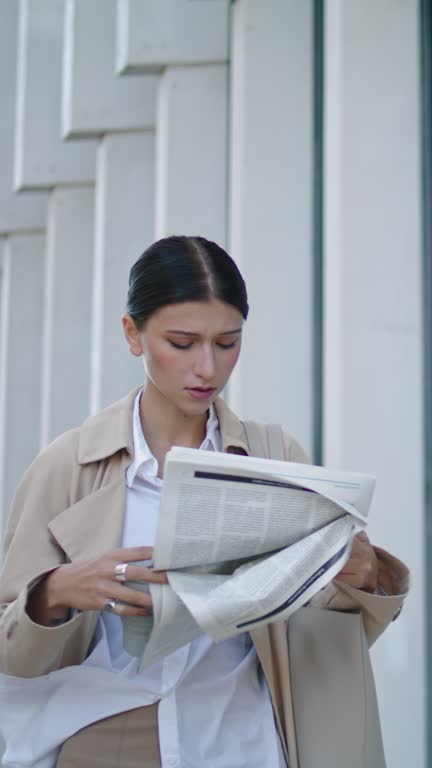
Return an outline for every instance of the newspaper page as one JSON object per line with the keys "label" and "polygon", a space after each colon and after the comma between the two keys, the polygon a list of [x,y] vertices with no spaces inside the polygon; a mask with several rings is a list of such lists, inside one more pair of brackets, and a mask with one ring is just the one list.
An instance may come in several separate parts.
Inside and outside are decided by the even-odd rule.
{"label": "newspaper page", "polygon": [[150,638],[141,658],[141,669],[204,632],[217,641],[273,621],[287,618],[335,577],[349,557],[353,534],[366,526],[368,512],[374,489],[374,480],[371,476],[307,465],[175,447],[167,455],[158,526],[154,551],[154,568],[168,571],[169,586],[150,585],[154,606],[154,623]]}

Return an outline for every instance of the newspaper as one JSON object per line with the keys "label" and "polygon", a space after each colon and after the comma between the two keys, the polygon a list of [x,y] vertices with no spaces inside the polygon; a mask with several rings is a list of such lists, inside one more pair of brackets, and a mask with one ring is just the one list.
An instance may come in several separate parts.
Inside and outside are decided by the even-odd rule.
{"label": "newspaper", "polygon": [[334,578],[349,558],[353,534],[365,528],[375,483],[372,476],[302,464],[175,447],[167,454],[158,525],[154,550],[154,569],[168,571],[169,585],[149,585],[153,601],[153,622],[141,658],[140,669],[204,633],[219,641],[270,622],[287,618]]}

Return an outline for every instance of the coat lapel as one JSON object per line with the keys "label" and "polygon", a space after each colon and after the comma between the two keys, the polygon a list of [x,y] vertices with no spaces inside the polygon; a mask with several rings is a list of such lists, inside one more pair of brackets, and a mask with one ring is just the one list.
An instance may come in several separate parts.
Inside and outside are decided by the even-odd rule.
{"label": "coat lapel", "polygon": [[107,551],[120,545],[126,490],[123,474],[121,479],[115,480],[64,510],[49,523],[50,531],[70,560],[89,559],[100,556]]}
{"label": "coat lapel", "polygon": [[128,396],[86,420],[80,429],[78,449],[78,460],[84,472],[92,472],[85,465],[95,466],[99,462],[110,459],[121,451],[122,457],[119,462],[114,462],[110,472],[94,478],[94,490],[79,497],[82,492],[78,487],[71,496],[79,499],[55,517],[48,526],[51,533],[70,560],[89,559],[100,556],[110,549],[120,546],[126,498],[125,472],[133,454],[132,425],[132,410],[139,388],[127,394]]}

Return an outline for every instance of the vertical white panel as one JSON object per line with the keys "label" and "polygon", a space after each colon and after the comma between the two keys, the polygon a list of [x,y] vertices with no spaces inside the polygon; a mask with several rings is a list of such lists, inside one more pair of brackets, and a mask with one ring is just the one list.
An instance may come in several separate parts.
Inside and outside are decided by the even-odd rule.
{"label": "vertical white panel", "polygon": [[0,233],[12,232],[18,230],[40,228],[45,225],[47,195],[42,192],[20,195],[13,192],[13,162],[15,117],[16,77],[16,54],[18,27],[18,3],[14,0],[3,0],[0,4],[0,102],[1,106],[0,135]]}
{"label": "vertical white panel", "polygon": [[93,267],[94,187],[76,187],[72,188],[58,188],[51,194],[48,211],[47,234],[47,252],[45,281],[43,371],[42,388],[41,440],[42,446],[62,432],[81,423],[89,413],[90,381],[91,312]]}
{"label": "vertical white panel", "polygon": [[342,200],[343,191],[342,180],[343,100],[342,96],[344,57],[343,58],[342,0],[330,0],[325,18],[325,118],[324,183],[325,217],[324,235],[325,265],[323,279],[325,300],[324,305],[324,384],[323,431],[323,451],[326,462],[330,461],[336,466],[343,466],[342,448],[342,431],[341,395],[343,363],[342,356],[342,342],[343,322],[342,311],[343,277],[342,224],[343,213]]}
{"label": "vertical white panel", "polygon": [[116,77],[114,73],[116,21],[116,0],[66,0],[65,41],[63,67],[62,120],[63,134],[69,137],[124,130],[141,129],[154,127],[156,116],[156,96],[158,77],[154,75],[124,78]]}
{"label": "vertical white panel", "polygon": [[269,421],[282,422],[310,451],[312,438],[312,108],[312,3],[289,0],[272,0],[268,4],[257,0],[238,0],[233,6],[231,133],[231,204],[230,208],[231,252],[244,274],[249,291],[251,311],[246,327],[242,356],[229,388],[229,403],[242,415]]}
{"label": "vertical white panel", "polygon": [[[6,374],[7,352],[7,327],[8,323],[7,312],[7,301],[5,276],[6,258],[6,249],[7,239],[0,236],[0,504],[3,500],[4,478],[5,431],[5,426],[4,421],[6,405]],[[5,515],[5,511],[0,506],[0,540],[1,542]],[[0,756],[4,749],[0,730]],[[0,560],[2,549],[0,545]]]}
{"label": "vertical white panel", "polygon": [[370,521],[371,538],[403,559],[411,567],[413,588],[401,615],[374,647],[373,654],[388,766],[425,768],[425,737],[424,556],[422,366],[421,362],[422,340],[421,308],[422,294],[421,213],[418,4],[413,0],[401,3],[348,0],[329,0],[327,24],[327,195],[326,246],[327,280],[327,335],[326,462],[377,474],[377,490]]}
{"label": "vertical white panel", "polygon": [[169,67],[162,77],[159,95],[157,128],[156,223],[156,237],[173,233],[200,234],[224,244],[226,231],[226,170],[227,164],[226,131],[227,79],[226,64],[202,67]]}
{"label": "vertical white panel", "polygon": [[0,419],[2,478],[0,507],[2,511],[4,525],[12,497],[20,478],[39,450],[42,339],[43,290],[44,268],[44,235],[15,235],[7,239],[3,258],[1,344],[1,364]]}
{"label": "vertical white panel", "polygon": [[133,387],[143,381],[143,368],[141,362],[130,355],[124,339],[121,318],[126,306],[129,269],[154,238],[154,135],[150,132],[107,136],[101,143],[97,160],[95,237],[95,258],[91,368],[91,410],[95,410],[123,396]]}
{"label": "vertical white panel", "polygon": [[58,184],[94,181],[96,141],[82,141],[78,143],[62,143],[61,138],[61,93],[64,8],[63,0],[19,0],[19,23],[15,163],[15,184],[18,189],[52,186]]}
{"label": "vertical white panel", "polygon": [[[5,298],[3,288],[3,280],[4,266],[5,250],[7,241],[5,237],[0,236],[0,400],[1,398],[1,386],[3,382],[1,377],[4,366],[3,364],[4,362],[2,355],[3,355],[3,341],[4,341],[2,333],[3,321],[3,317],[2,310]],[[0,474],[1,472],[1,461],[0,463]]]}
{"label": "vertical white panel", "polygon": [[226,62],[228,52],[228,22],[229,0],[149,0],[117,0],[118,13],[117,36],[117,68],[119,72],[126,73],[156,69],[169,64],[202,63]]}

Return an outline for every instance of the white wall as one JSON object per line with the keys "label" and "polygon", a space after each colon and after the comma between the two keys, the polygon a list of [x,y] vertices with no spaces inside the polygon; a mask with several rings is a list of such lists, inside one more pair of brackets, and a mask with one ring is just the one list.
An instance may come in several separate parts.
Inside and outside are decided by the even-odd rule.
{"label": "white wall", "polygon": [[41,446],[45,445],[58,435],[82,422],[89,413],[90,387],[90,361],[91,335],[90,331],[93,289],[93,277],[92,258],[94,247],[94,185],[71,187],[58,187],[51,193],[48,210],[46,245],[46,262],[43,309],[44,313],[41,408]]}
{"label": "white wall", "polygon": [[[157,118],[156,187],[155,236],[160,237],[175,233],[180,234],[202,235],[223,244],[226,237],[227,142],[227,99],[228,95],[227,68],[226,64],[183,66],[168,66],[162,76],[159,92]],[[197,104],[201,116],[197,120]]]}
{"label": "white wall", "polygon": [[62,133],[69,138],[147,128],[154,128],[157,90],[159,78],[154,74],[143,77],[120,78],[115,75],[114,66],[116,43],[116,0],[67,0],[65,13],[62,90]]}
{"label": "white wall", "polygon": [[231,55],[232,59],[231,103],[230,188],[230,250],[245,275],[250,297],[250,318],[246,325],[242,358],[229,389],[229,403],[245,417],[281,422],[311,451],[312,439],[312,111],[312,3],[293,0],[273,0],[270,7],[259,0],[237,0],[233,7]]}
{"label": "white wall", "polygon": [[41,191],[20,195],[15,194],[13,187],[13,174],[15,137],[15,119],[16,95],[18,14],[19,6],[17,0],[4,0],[0,5],[0,101],[2,112],[0,124],[0,233],[5,234],[18,231],[40,229],[45,225],[47,193]]}
{"label": "white wall", "polygon": [[154,239],[154,132],[108,135],[101,142],[97,158],[94,259],[93,270],[93,295],[91,332],[91,391],[90,410],[94,411],[122,397],[143,379],[143,370],[137,358],[130,355],[124,339],[121,321],[126,305],[129,270],[136,259]]}
{"label": "white wall", "polygon": [[[17,483],[39,448],[42,344],[44,263],[44,238],[42,234],[21,234],[7,238],[4,245],[2,267],[1,328],[0,433],[0,459],[2,466],[0,494],[0,509],[8,510]],[[0,519],[0,528],[3,523],[3,515]]]}
{"label": "white wall", "polygon": [[227,60],[227,36],[229,5],[229,0],[169,0],[117,0],[117,70],[122,73],[146,72],[163,69],[166,65],[219,63]]}
{"label": "white wall", "polygon": [[370,472],[377,475],[377,487],[370,522],[370,537],[405,561],[412,570],[412,592],[398,621],[387,631],[374,648],[373,657],[389,768],[425,765],[424,525],[423,486],[422,334],[421,315],[422,293],[420,117],[419,96],[418,12],[416,2],[329,0],[327,4],[326,57],[327,90],[326,153],[326,334],[325,460],[328,464]]}
{"label": "white wall", "polygon": [[72,184],[93,181],[96,146],[95,141],[84,141],[77,144],[66,144],[61,141],[61,122],[63,34],[65,7],[64,0],[19,0],[19,17],[17,43],[17,80],[14,173],[14,182],[17,189],[49,188],[57,184]]}

